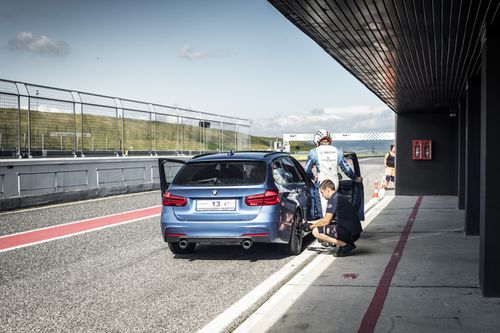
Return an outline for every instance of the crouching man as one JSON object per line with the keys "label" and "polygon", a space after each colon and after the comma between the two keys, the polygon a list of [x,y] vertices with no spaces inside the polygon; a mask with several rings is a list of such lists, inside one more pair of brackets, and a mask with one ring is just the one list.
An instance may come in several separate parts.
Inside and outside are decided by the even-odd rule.
{"label": "crouching man", "polygon": [[313,221],[309,221],[313,236],[322,242],[325,242],[334,247],[333,255],[337,257],[341,257],[349,255],[356,247],[353,243],[358,240],[362,231],[362,227],[359,219],[351,204],[348,199],[336,191],[335,185],[332,180],[326,179],[320,185],[319,190],[321,194],[327,201],[327,209],[324,217],[318,220]]}

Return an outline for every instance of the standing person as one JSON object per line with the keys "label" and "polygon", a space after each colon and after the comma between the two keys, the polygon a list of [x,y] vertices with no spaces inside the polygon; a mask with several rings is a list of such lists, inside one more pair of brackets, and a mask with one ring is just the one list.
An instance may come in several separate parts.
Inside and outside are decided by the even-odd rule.
{"label": "standing person", "polygon": [[392,182],[393,187],[394,189],[395,177],[395,165],[396,149],[395,145],[390,145],[390,150],[386,153],[384,157],[385,173],[385,181],[384,179],[386,189],[390,189],[390,183]]}
{"label": "standing person", "polygon": [[362,227],[359,219],[351,204],[348,199],[336,191],[333,181],[326,179],[320,185],[320,194],[328,201],[325,216],[319,220],[309,221],[313,236],[321,241],[326,242],[336,247],[333,250],[333,256],[340,257],[348,255],[356,248],[354,242],[358,240],[362,231]]}
{"label": "standing person", "polygon": [[[362,182],[362,177],[358,177],[349,166],[344,156],[342,149],[338,149],[332,145],[332,140],[330,135],[327,130],[321,129],[316,132],[313,139],[316,148],[310,150],[305,167],[305,171],[310,178],[315,180],[316,189],[313,198],[313,216],[325,216],[327,199],[319,196],[319,184],[323,181],[327,179],[331,180],[334,184],[337,190],[339,185],[338,170],[339,166],[346,175],[355,182]],[[362,202],[358,214],[361,220],[364,220],[364,206]],[[313,166],[316,166],[317,175],[315,178],[312,171]]]}

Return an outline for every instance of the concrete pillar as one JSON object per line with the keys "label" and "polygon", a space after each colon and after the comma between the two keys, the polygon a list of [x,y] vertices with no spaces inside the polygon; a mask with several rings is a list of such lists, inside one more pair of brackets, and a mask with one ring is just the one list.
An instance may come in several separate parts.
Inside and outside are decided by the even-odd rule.
{"label": "concrete pillar", "polygon": [[481,106],[480,161],[480,248],[479,277],[482,294],[489,297],[500,297],[500,188],[500,159],[498,155],[500,140],[500,61],[500,30],[497,26],[487,28],[486,34],[483,38],[481,72]]}
{"label": "concrete pillar", "polygon": [[479,235],[480,225],[480,217],[479,213],[480,205],[480,200],[479,196],[480,190],[480,183],[479,179],[480,169],[480,134],[481,126],[480,122],[481,106],[481,86],[480,75],[469,80],[467,84],[465,112],[466,123],[465,164],[465,223],[464,230],[467,235]]}
{"label": "concrete pillar", "polygon": [[465,95],[460,101],[458,109],[458,199],[457,208],[461,210],[465,208],[465,158],[465,154],[466,146],[465,148],[466,138],[466,100]]}

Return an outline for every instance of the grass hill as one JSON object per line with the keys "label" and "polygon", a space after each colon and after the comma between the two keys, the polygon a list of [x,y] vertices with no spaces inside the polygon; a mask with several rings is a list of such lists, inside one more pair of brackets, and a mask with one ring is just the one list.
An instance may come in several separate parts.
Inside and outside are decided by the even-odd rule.
{"label": "grass hill", "polygon": [[[77,151],[81,150],[83,145],[83,151],[106,151],[113,152],[115,148],[131,151],[149,151],[149,149],[160,151],[192,150],[196,151],[217,150],[248,150],[250,142],[253,150],[269,150],[271,138],[239,134],[232,129],[204,128],[198,126],[198,120],[189,120],[178,126],[175,117],[157,114],[156,121],[149,121],[149,114],[144,114],[146,118],[140,119],[141,114],[136,112],[134,117],[117,117],[113,108],[102,108],[95,112],[85,110],[83,115],[78,111],[74,116],[72,110],[65,112],[30,111],[30,123],[31,149],[36,150],[51,150],[72,151],[75,141],[74,132],[77,132]],[[18,128],[18,109],[0,108],[0,150],[15,150],[18,144],[17,134]],[[20,110],[21,149],[28,149],[28,110]]]}

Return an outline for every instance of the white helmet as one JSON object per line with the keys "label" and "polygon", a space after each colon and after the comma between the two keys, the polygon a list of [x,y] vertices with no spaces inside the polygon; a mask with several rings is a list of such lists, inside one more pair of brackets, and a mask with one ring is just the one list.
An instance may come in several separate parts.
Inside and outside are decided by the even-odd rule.
{"label": "white helmet", "polygon": [[332,140],[330,135],[328,131],[324,129],[320,129],[314,134],[314,138],[313,140],[315,145],[318,146],[323,142],[327,140],[330,145],[332,141]]}

